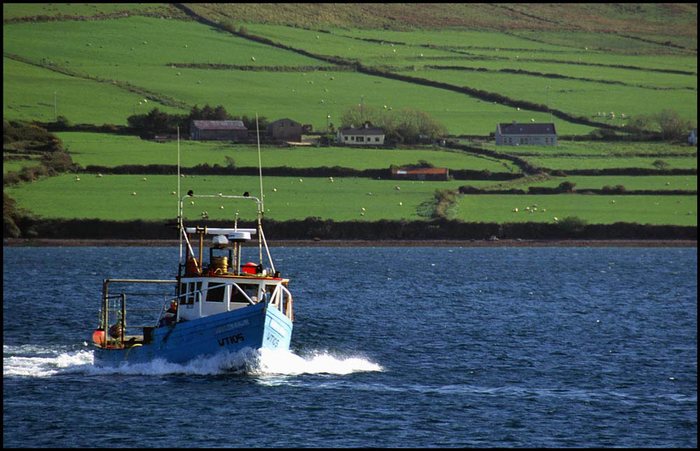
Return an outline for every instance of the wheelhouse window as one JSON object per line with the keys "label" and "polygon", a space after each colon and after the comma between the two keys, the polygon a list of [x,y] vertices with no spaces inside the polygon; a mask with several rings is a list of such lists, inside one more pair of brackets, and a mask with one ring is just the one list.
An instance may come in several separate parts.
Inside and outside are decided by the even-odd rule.
{"label": "wheelhouse window", "polygon": [[223,302],[224,298],[225,289],[225,285],[218,284],[213,287],[207,288],[206,301],[209,302]]}
{"label": "wheelhouse window", "polygon": [[[238,284],[241,289],[251,300],[256,301],[257,299],[259,287],[257,284],[242,284]],[[244,295],[233,285],[231,288],[230,302],[239,302],[248,303],[248,301]]]}
{"label": "wheelhouse window", "polygon": [[182,297],[180,302],[183,304],[192,304],[196,301],[197,297],[197,293],[201,290],[202,282],[193,282],[195,283],[181,284],[180,293]]}

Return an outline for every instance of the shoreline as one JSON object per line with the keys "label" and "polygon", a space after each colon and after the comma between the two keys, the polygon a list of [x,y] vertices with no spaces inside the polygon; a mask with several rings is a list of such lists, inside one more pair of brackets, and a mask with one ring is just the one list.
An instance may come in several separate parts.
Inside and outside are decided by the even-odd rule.
{"label": "shoreline", "polygon": [[[268,247],[697,247],[697,240],[680,239],[676,240],[662,240],[654,239],[644,240],[636,239],[586,240],[562,239],[540,240],[511,239],[487,240],[473,240],[268,240]],[[106,247],[167,247],[180,245],[178,240],[118,239],[31,239],[9,238],[3,240],[3,247],[89,247],[93,246]]]}

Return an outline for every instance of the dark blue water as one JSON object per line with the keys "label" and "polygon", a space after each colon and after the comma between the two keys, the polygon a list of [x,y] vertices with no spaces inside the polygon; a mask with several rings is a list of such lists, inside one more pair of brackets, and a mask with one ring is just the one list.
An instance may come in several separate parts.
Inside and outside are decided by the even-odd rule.
{"label": "dark blue water", "polygon": [[177,256],[177,248],[5,248],[3,263],[3,446],[18,447],[672,447],[697,447],[697,248],[272,248],[277,267],[292,280],[296,317],[291,353],[261,356],[244,372],[234,372],[226,358],[185,366],[157,364],[113,370],[95,368],[87,341],[97,321],[102,277],[171,278]]}

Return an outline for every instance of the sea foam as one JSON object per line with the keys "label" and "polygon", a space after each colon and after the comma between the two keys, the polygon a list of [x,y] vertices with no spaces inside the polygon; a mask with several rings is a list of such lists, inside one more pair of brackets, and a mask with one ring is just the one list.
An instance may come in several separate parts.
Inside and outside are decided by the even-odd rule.
{"label": "sea foam", "polygon": [[183,364],[177,364],[158,359],[147,363],[125,364],[115,367],[95,365],[93,350],[63,350],[30,346],[12,347],[4,346],[3,373],[4,377],[49,377],[61,374],[103,375],[110,374],[159,376],[179,374],[202,375],[218,375],[230,373],[245,374],[258,377],[273,376],[292,376],[304,374],[320,374],[345,375],[357,372],[384,371],[380,365],[360,356],[352,356],[336,355],[327,351],[312,351],[300,356],[291,351],[262,349],[257,351],[248,349],[235,353],[226,353],[204,358],[199,358]]}

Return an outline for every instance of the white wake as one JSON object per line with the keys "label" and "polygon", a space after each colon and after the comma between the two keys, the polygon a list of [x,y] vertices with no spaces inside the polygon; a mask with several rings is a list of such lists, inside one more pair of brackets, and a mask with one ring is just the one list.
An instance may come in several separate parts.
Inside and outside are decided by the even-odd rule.
{"label": "white wake", "polygon": [[211,357],[196,359],[184,364],[177,364],[159,360],[141,364],[123,364],[117,367],[104,367],[95,365],[93,352],[86,345],[85,349],[77,350],[54,349],[35,346],[3,346],[3,377],[48,377],[65,374],[100,375],[110,374],[155,376],[176,374],[195,375],[218,375],[230,373],[246,374],[258,377],[273,376],[293,376],[305,374],[318,374],[345,375],[358,372],[384,371],[382,367],[363,356],[334,354],[328,351],[314,351],[298,355],[291,351],[268,350],[264,349],[259,351],[247,350],[231,354],[222,354]]}

